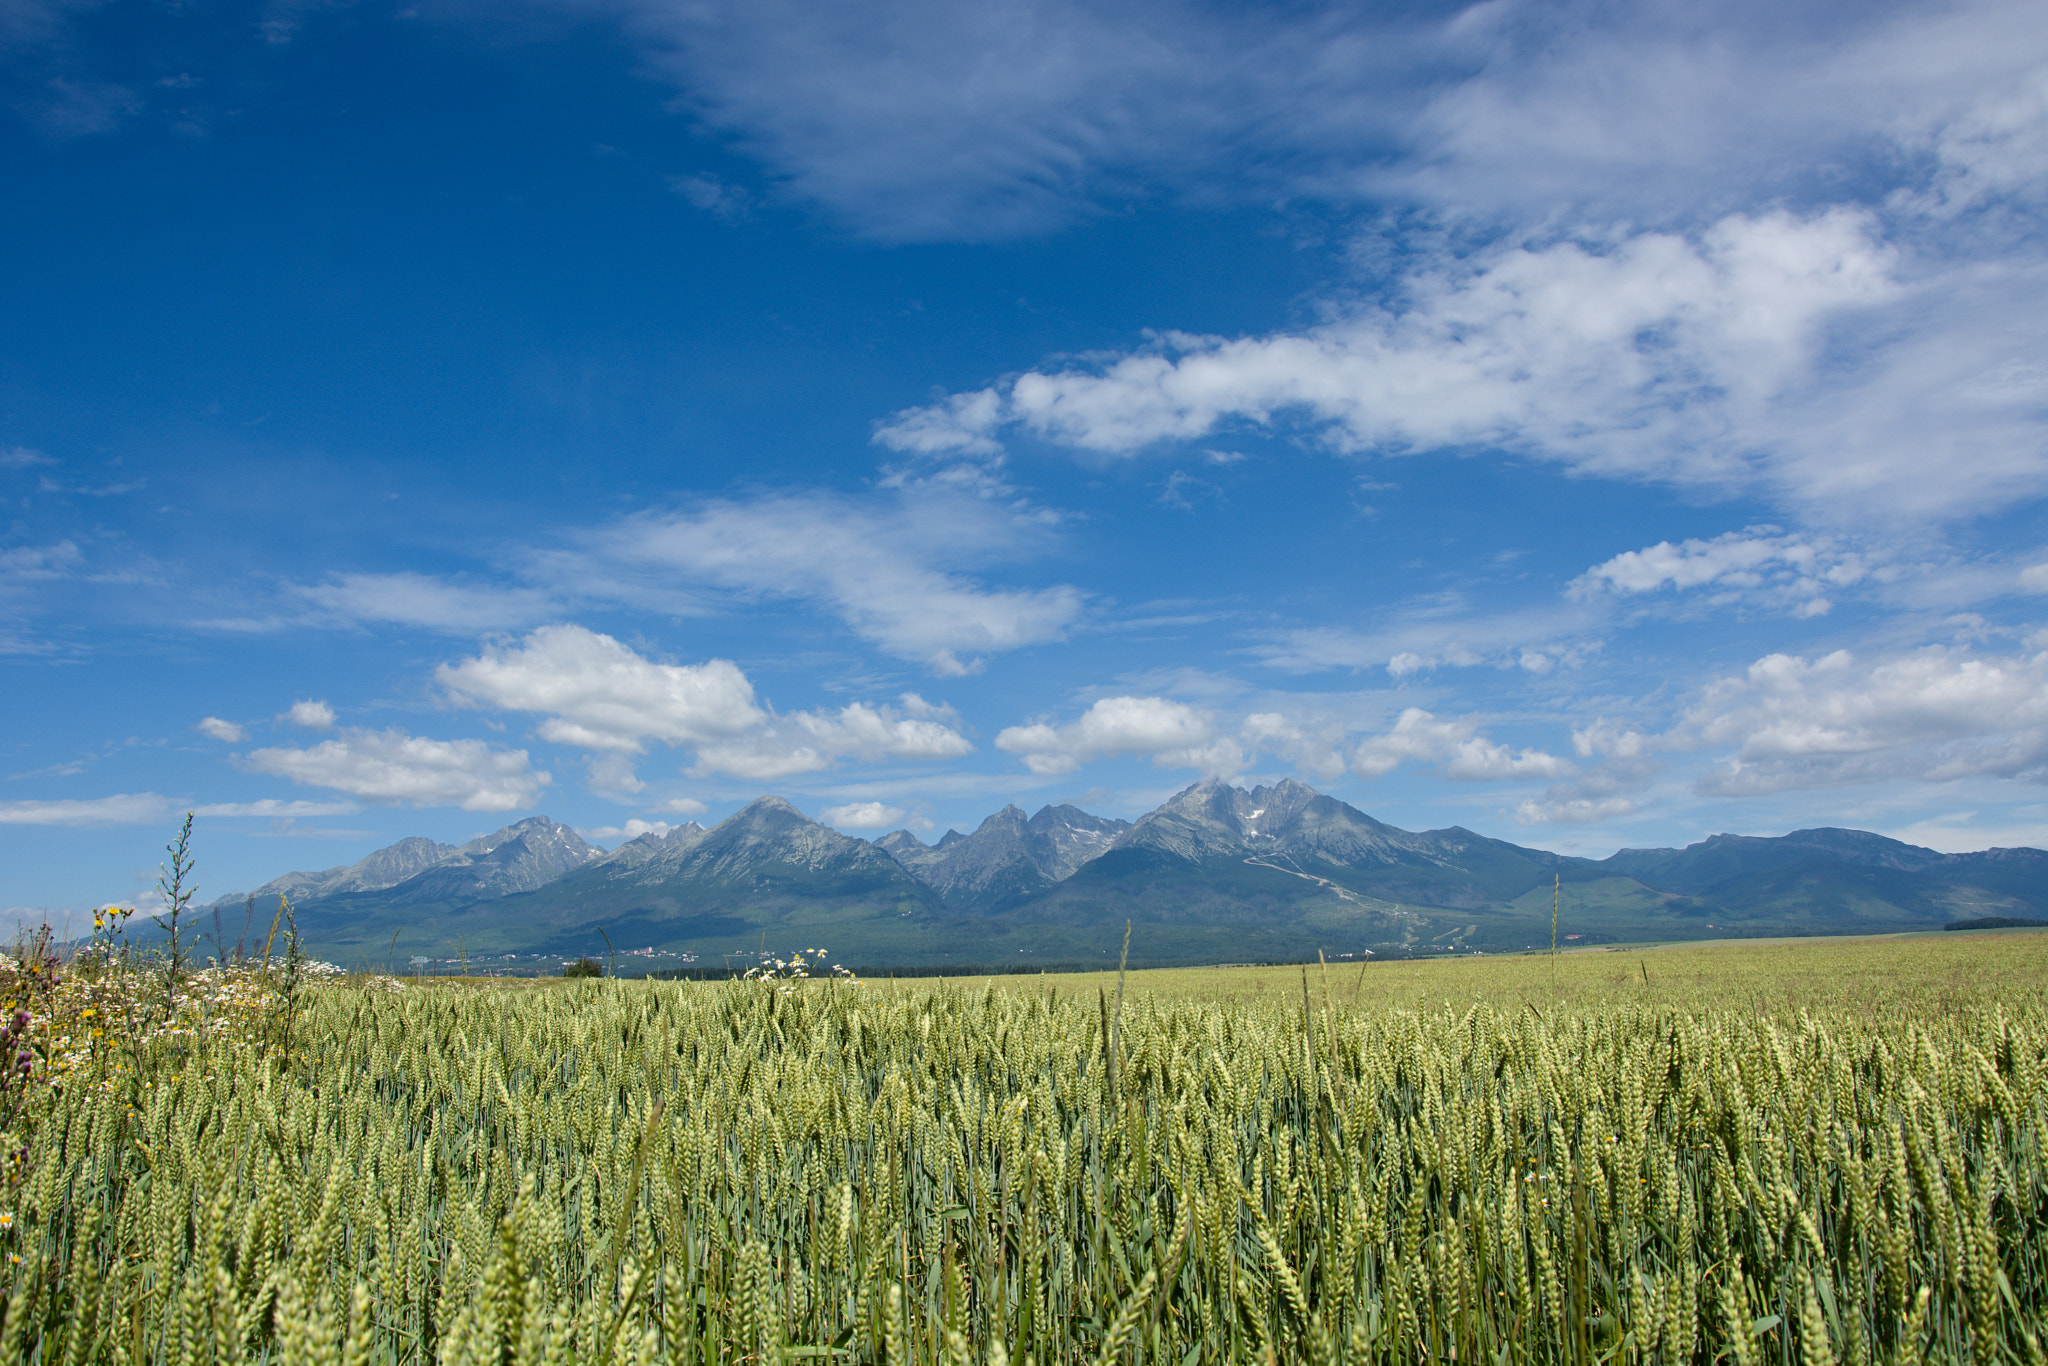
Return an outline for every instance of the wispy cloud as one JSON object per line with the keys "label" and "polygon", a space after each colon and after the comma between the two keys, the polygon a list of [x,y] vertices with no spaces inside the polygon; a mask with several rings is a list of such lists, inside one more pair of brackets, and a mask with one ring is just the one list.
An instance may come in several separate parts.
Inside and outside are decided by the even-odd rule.
{"label": "wispy cloud", "polygon": [[1067,0],[963,6],[891,0],[842,13],[792,0],[756,4],[607,0],[695,115],[759,158],[786,195],[820,204],[859,231],[887,239],[991,238],[1045,230],[1132,197],[1403,202],[1526,219],[1557,215],[1658,222],[1720,204],[1787,199],[1880,167],[1935,203],[1956,206],[2039,193],[2047,122],[2034,81],[2048,41],[2036,8],[2022,0],[1790,10],[1650,3],[1456,6],[1433,12],[1350,5],[1238,9],[1164,0],[1105,8]]}
{"label": "wispy cloud", "polygon": [[391,573],[347,573],[319,584],[296,586],[292,591],[307,603],[348,622],[388,623],[467,635],[525,625],[555,615],[558,605],[548,593],[529,587],[473,584],[407,571]]}
{"label": "wispy cloud", "polygon": [[920,491],[860,500],[821,494],[791,494],[709,502],[690,509],[633,516],[583,535],[581,549],[552,557],[545,568],[562,590],[595,599],[637,600],[644,594],[699,586],[741,595],[778,597],[814,603],[840,617],[855,634],[902,658],[918,660],[943,677],[973,671],[980,656],[1059,639],[1081,614],[1083,594],[1068,585],[1026,589],[987,587],[961,570],[1043,551],[1049,543],[1045,516],[943,491]]}
{"label": "wispy cloud", "polygon": [[1251,653],[1273,667],[1295,671],[1384,669],[1393,679],[1405,678],[1439,668],[1508,667],[1538,675],[1577,664],[1600,646],[1599,634],[1609,619],[1608,609],[1594,601],[1563,601],[1507,611],[1488,610],[1462,591],[1418,598],[1379,609],[1372,627],[1326,626],[1290,628],[1250,647]]}
{"label": "wispy cloud", "polygon": [[[1043,556],[1055,546],[1057,518],[976,475],[968,488],[944,479],[919,478],[861,496],[781,491],[712,500],[560,531],[549,541],[499,548],[497,580],[443,578],[416,572],[338,574],[318,584],[292,586],[282,611],[212,624],[223,629],[269,630],[344,624],[398,624],[465,636],[529,626],[591,610],[629,610],[704,617],[773,598],[804,605],[840,619],[855,636],[944,677],[975,672],[991,654],[1061,639],[1082,615],[1086,596],[1073,586],[1007,587],[986,583],[976,572]],[[18,574],[51,573],[50,552],[22,553]]]}
{"label": "wispy cloud", "polygon": [[788,0],[754,4],[683,4],[665,0],[620,0],[609,7],[641,43],[652,68],[670,77],[697,118],[729,132],[767,163],[790,196],[821,203],[860,232],[883,239],[1002,238],[1072,221],[1096,194],[1146,180],[1192,183],[1200,173],[1262,150],[1285,162],[1289,143],[1335,136],[1334,127],[1306,128],[1300,119],[1304,91],[1326,98],[1339,81],[1352,101],[1352,143],[1372,143],[1372,110],[1396,106],[1395,91],[1373,92],[1410,51],[1398,27],[1360,24],[1333,10],[1287,18],[1269,10],[1234,11],[1165,0],[1108,8],[1063,0],[1029,5],[1010,0],[967,6],[893,0],[846,11]]}
{"label": "wispy cloud", "polygon": [[301,784],[332,789],[379,805],[450,806],[473,811],[504,812],[530,808],[552,775],[532,769],[526,752],[466,739],[445,741],[416,737],[395,728],[378,731],[354,728],[304,750],[281,747],[254,750],[241,761],[248,770],[284,777]]}
{"label": "wispy cloud", "polygon": [[172,808],[169,800],[154,793],[123,794],[92,799],[36,800],[0,802],[0,824],[50,826],[95,826],[149,823],[163,820]]}
{"label": "wispy cloud", "polygon": [[201,819],[250,817],[286,820],[349,814],[359,809],[354,802],[283,801],[274,799],[237,803],[182,803],[156,793],[147,792],[86,799],[0,802],[0,824],[84,827],[165,823],[188,810]]}

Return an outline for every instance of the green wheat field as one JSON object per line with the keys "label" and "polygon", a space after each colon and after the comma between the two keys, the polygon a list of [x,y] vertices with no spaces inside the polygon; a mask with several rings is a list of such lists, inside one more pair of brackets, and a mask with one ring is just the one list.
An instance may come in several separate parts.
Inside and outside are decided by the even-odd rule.
{"label": "green wheat field", "polygon": [[1118,975],[947,980],[497,983],[313,976],[296,960],[179,977],[130,959],[9,960],[10,1038],[26,1061],[7,1074],[2,1361],[45,1363],[689,1363],[2044,1362],[2048,1355],[2048,933],[1760,943],[1449,962],[1167,971]]}

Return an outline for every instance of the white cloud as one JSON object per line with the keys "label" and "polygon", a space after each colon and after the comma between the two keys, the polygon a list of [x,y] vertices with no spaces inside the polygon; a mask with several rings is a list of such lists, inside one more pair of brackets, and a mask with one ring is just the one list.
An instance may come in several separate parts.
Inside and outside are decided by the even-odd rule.
{"label": "white cloud", "polygon": [[465,810],[499,812],[529,808],[552,775],[531,769],[526,751],[506,749],[477,740],[442,741],[415,737],[396,729],[377,731],[351,729],[308,749],[270,748],[255,750],[242,761],[246,767],[308,785],[331,788],[373,803],[460,807]]}
{"label": "white cloud", "polygon": [[2019,586],[2026,591],[2036,593],[2048,593],[2048,563],[2030,565],[2021,571],[2019,577]]}
{"label": "white cloud", "polygon": [[753,198],[744,188],[727,183],[714,174],[699,174],[687,176],[671,176],[666,179],[670,188],[697,208],[728,222],[737,222],[751,215]]}
{"label": "white cloud", "polygon": [[1391,159],[1371,182],[1384,191],[1489,211],[1542,215],[1567,206],[1641,219],[1738,197],[1761,198],[1835,187],[1845,166],[1893,176],[1951,197],[1978,165],[2003,188],[2038,196],[2040,181],[2026,182],[2026,171],[2039,155],[2038,73],[2048,50],[2048,30],[2027,0],[1964,0],[1937,5],[1702,9],[1653,4],[1618,10],[1571,4],[1465,9],[1454,23],[1482,65],[1421,99],[1411,131],[1417,156]]}
{"label": "white cloud", "polygon": [[695,745],[751,730],[767,720],[744,673],[730,660],[714,659],[698,665],[664,665],[649,661],[612,637],[572,624],[542,627],[520,641],[488,645],[478,657],[438,667],[435,678],[454,698],[466,704],[547,715],[539,734],[553,742],[621,754],[641,754],[648,739],[672,745]]}
{"label": "white cloud", "polygon": [[1580,761],[1593,761],[1585,771],[1575,774],[1571,781],[1555,784],[1539,797],[1523,800],[1516,806],[1515,817],[1519,823],[1591,824],[1634,814],[1638,808],[1636,797],[1649,787],[1662,768],[1655,739],[1635,728],[1600,717],[1572,732],[1573,749]]}
{"label": "white cloud", "polygon": [[317,731],[324,731],[332,728],[336,720],[336,714],[328,703],[319,699],[302,699],[295,702],[285,715],[290,723],[301,728]]}
{"label": "white cloud", "polygon": [[164,823],[174,821],[187,810],[199,819],[249,817],[283,820],[349,814],[359,809],[351,802],[284,801],[275,799],[236,803],[180,803],[156,793],[138,793],[82,800],[0,802],[0,824],[55,826],[97,826]]}
{"label": "white cloud", "polygon": [[227,743],[239,743],[246,738],[246,732],[243,727],[235,723],[211,716],[207,716],[195,724],[194,729],[210,738]]}
{"label": "white cloud", "polygon": [[563,588],[579,596],[636,602],[645,592],[670,593],[678,582],[746,595],[767,595],[817,603],[838,615],[854,632],[900,658],[921,661],[940,676],[955,676],[979,669],[977,656],[1060,639],[1080,614],[1083,595],[1071,586],[994,590],[943,566],[979,563],[1040,549],[1045,541],[1049,520],[1039,513],[994,506],[986,499],[943,489],[902,490],[889,499],[856,501],[827,495],[781,495],[750,502],[718,501],[687,511],[629,517],[585,537],[584,551],[553,557],[545,568]]}
{"label": "white cloud", "polygon": [[350,814],[360,810],[354,802],[287,801],[276,799],[262,799],[254,802],[201,804],[190,808],[196,817],[247,817],[289,820]]}
{"label": "white cloud", "polygon": [[[695,771],[767,779],[814,771],[843,758],[922,761],[957,757],[973,751],[949,709],[935,707],[916,694],[904,694],[902,708],[853,703],[832,712],[774,713],[757,702],[751,683],[732,661],[712,660],[695,666],[652,663],[612,637],[574,625],[542,627],[519,642],[491,644],[478,657],[438,668],[435,678],[459,702],[544,715],[538,733],[547,740],[624,757],[643,752],[649,740],[695,750]],[[628,765],[615,764],[592,768],[593,782],[618,793],[641,790]]]}
{"label": "white cloud", "polygon": [[1600,757],[1633,761],[1648,755],[1652,751],[1653,741],[1639,730],[1610,722],[1603,716],[1587,726],[1573,729],[1572,736],[1575,753],[1582,759]]}
{"label": "white cloud", "polygon": [[825,824],[844,829],[877,829],[901,824],[908,813],[902,808],[888,805],[878,801],[869,801],[825,808],[821,814]]}
{"label": "white cloud", "polygon": [[1584,797],[1526,799],[1518,804],[1515,811],[1516,820],[1523,824],[1555,823],[1560,824],[1590,824],[1632,815],[1638,808],[1633,800],[1623,797],[1590,798]]}
{"label": "white cloud", "polygon": [[1326,715],[1303,715],[1305,709],[1296,704],[1292,715],[1279,712],[1256,712],[1246,715],[1239,727],[1239,738],[1248,756],[1270,751],[1319,781],[1332,782],[1343,776],[1348,766],[1347,743],[1343,719]]}
{"label": "white cloud", "polygon": [[1033,774],[1052,775],[1070,772],[1095,759],[1127,755],[1149,756],[1160,766],[1196,768],[1216,772],[1232,772],[1244,761],[1235,744],[1219,735],[1212,715],[1184,704],[1161,697],[1121,696],[1098,699],[1079,719],[1061,727],[1043,722],[1005,728],[994,741],[998,748],[1021,757]]}
{"label": "white cloud", "polygon": [[156,793],[114,794],[98,799],[0,802],[0,824],[47,826],[95,826],[154,823],[169,818],[173,803]]}
{"label": "white cloud", "polygon": [[[648,66],[671,79],[696,118],[731,133],[766,163],[785,194],[817,202],[867,235],[888,240],[1004,237],[1048,228],[1076,216],[1098,186],[1131,188],[1131,173],[1189,179],[1239,154],[1250,123],[1257,144],[1281,157],[1326,134],[1306,125],[1297,92],[1341,83],[1364,94],[1397,62],[1403,35],[1326,16],[1289,22],[1268,11],[1242,14],[1163,0],[1107,8],[1063,0],[1002,0],[966,7],[918,0],[881,0],[853,11],[775,0],[746,4],[681,4],[668,0],[614,0],[606,6],[642,44]],[[1372,103],[1396,108],[1389,91]]]}
{"label": "white cloud", "polygon": [[1352,757],[1352,768],[1367,778],[1381,777],[1406,761],[1438,763],[1444,775],[1454,779],[1490,781],[1554,778],[1573,772],[1571,762],[1534,749],[1513,750],[1479,734],[1476,724],[1466,720],[1440,720],[1421,708],[1405,708],[1390,730],[1362,741]]}
{"label": "white cloud", "polygon": [[632,818],[617,826],[603,826],[586,829],[581,832],[586,838],[631,840],[650,833],[665,837],[677,827],[665,821],[648,821],[638,818]]}
{"label": "white cloud", "polygon": [[929,447],[989,441],[997,425],[1015,426],[1061,445],[1125,455],[1155,443],[1197,441],[1232,423],[1309,422],[1342,450],[1377,452],[1503,447],[1553,459],[1585,473],[1727,487],[1754,482],[1813,485],[1829,476],[1796,460],[1774,460],[1768,447],[1797,435],[1777,409],[1807,393],[1836,324],[1903,297],[1896,255],[1867,211],[1839,207],[1803,217],[1780,211],[1728,215],[1699,233],[1635,232],[1506,245],[1469,258],[1442,256],[1407,276],[1399,296],[1303,332],[1234,339],[1163,332],[1145,349],[1082,368],[1027,372],[995,391],[999,411],[979,392],[901,414],[877,438]]}
{"label": "white cloud", "polygon": [[998,0],[972,6],[885,0],[843,12],[786,1],[604,0],[691,112],[760,159],[784,193],[820,204],[859,231],[887,239],[986,238],[1043,230],[1091,211],[1176,194],[1205,203],[1292,200],[1404,202],[1536,219],[1562,212],[1644,221],[1734,202],[1789,198],[1872,171],[1902,179],[1941,204],[2041,196],[2047,118],[2038,75],[2048,42],[2037,6],[2018,0],[1826,8],[1595,3],[1451,5],[1430,11],[1355,5],[1255,9],[1153,0],[1103,7],[1066,0]]}
{"label": "white cloud", "polygon": [[321,584],[295,587],[294,592],[320,609],[351,621],[391,623],[471,636],[484,631],[516,627],[553,614],[555,609],[549,594],[532,588],[463,585],[413,571],[381,574],[340,574]]}
{"label": "white cloud", "polygon": [[466,635],[526,626],[585,607],[622,608],[671,616],[701,616],[780,597],[836,615],[856,636],[945,677],[978,672],[986,655],[1061,639],[1083,611],[1084,594],[1069,585],[1011,588],[986,585],[969,571],[1044,554],[1060,516],[1029,505],[1000,479],[998,461],[888,474],[862,498],[810,491],[708,501],[681,510],[642,513],[563,533],[553,545],[508,552],[499,568],[506,581],[476,584],[416,573],[342,574],[322,584],[292,587],[293,610],[213,623],[232,630],[386,622]]}
{"label": "white cloud", "polygon": [[661,803],[655,808],[665,813],[695,816],[706,814],[708,807],[702,801],[685,797],[677,797]]}
{"label": "white cloud", "polygon": [[618,800],[623,800],[645,790],[646,784],[638,778],[632,758],[626,754],[615,752],[604,752],[593,755],[588,764],[589,786],[593,792]]}
{"label": "white cloud", "polygon": [[39,451],[19,446],[0,449],[0,469],[25,469],[33,466],[52,465],[56,463],[54,459]]}
{"label": "white cloud", "polygon": [[1468,595],[1449,592],[1376,610],[1376,627],[1364,631],[1342,626],[1301,628],[1277,634],[1274,639],[1251,650],[1273,667],[1303,672],[1383,668],[1397,680],[1442,667],[1518,668],[1536,674],[1578,665],[1600,645],[1590,634],[1606,623],[1607,611],[1595,601],[1577,600],[1506,612],[1476,612]]}
{"label": "white cloud", "polygon": [[73,575],[84,566],[84,558],[75,543],[68,539],[45,546],[22,546],[0,550],[0,591],[28,584],[47,582]]}
{"label": "white cloud", "polygon": [[1585,572],[1568,587],[1568,596],[1583,598],[1607,591],[1623,595],[1650,593],[1668,587],[1680,592],[1709,587],[1713,602],[1756,601],[1803,618],[1822,615],[1833,606],[1826,593],[1858,583],[1871,572],[1863,559],[1825,538],[1783,534],[1773,527],[1756,527],[1707,540],[1688,539],[1678,545],[1665,541],[1638,551],[1624,552]]}
{"label": "white cloud", "polygon": [[992,388],[951,395],[933,406],[907,409],[876,425],[874,441],[890,449],[919,456],[994,455],[1003,449],[992,435],[1005,421],[1004,399]]}
{"label": "white cloud", "polygon": [[932,761],[964,756],[973,750],[972,744],[946,723],[902,715],[893,707],[853,703],[834,712],[797,712],[772,719],[750,733],[698,747],[695,773],[722,772],[744,778],[769,780],[822,769],[845,757],[871,762],[887,760]]}
{"label": "white cloud", "polygon": [[2021,821],[1988,820],[1977,811],[1945,812],[1905,826],[1883,829],[1879,832],[1901,841],[1950,853],[1973,852],[1995,847],[2048,849],[2048,819],[2039,819],[2039,808],[2035,808],[2036,819],[2027,822],[2019,811],[2011,814]]}
{"label": "white cloud", "polygon": [[1932,647],[1911,654],[1868,663],[1843,650],[1813,660],[1778,653],[1761,658],[1742,675],[1713,682],[1665,741],[1673,747],[1733,748],[1735,752],[1698,784],[1707,793],[1738,795],[1901,779],[1937,782],[1970,777],[2048,779],[2048,652],[2017,656],[1982,656],[1963,649]]}

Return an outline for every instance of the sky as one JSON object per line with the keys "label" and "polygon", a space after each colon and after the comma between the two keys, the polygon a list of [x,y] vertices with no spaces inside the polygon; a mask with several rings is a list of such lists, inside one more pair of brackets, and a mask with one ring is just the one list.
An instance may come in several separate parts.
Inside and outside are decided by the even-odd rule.
{"label": "sky", "polygon": [[192,810],[202,900],[421,834],[456,842],[543,813],[604,846],[777,794],[851,835],[968,829],[1009,801],[1134,818],[1200,777],[1304,781],[1404,829],[1452,826],[1578,855],[1839,824],[1953,851],[2048,842],[2048,9],[2029,3],[1140,3],[713,0],[0,0],[0,907],[59,919],[101,903],[147,904],[163,845]]}

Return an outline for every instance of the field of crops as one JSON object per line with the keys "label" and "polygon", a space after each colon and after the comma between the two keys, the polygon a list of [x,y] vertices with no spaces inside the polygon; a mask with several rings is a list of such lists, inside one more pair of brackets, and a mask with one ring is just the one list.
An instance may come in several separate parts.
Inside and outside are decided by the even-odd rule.
{"label": "field of crops", "polygon": [[14,977],[44,1015],[12,1030],[32,1064],[7,1090],[14,1136],[0,1223],[8,1266],[0,1362],[1408,1362],[2043,1362],[2048,1328],[2048,1013],[2039,1002],[2048,937],[1946,941],[1923,953],[1979,956],[1949,990],[1914,978],[1912,944],[1892,945],[1891,988],[1866,1000],[1789,1004],[1827,955],[1719,994],[1699,983],[1660,995],[1658,981],[1695,971],[1676,956],[1450,964],[1260,976],[1224,998],[1134,974],[1119,1011],[1112,981],[655,983],[596,981],[486,990],[460,984],[193,979],[166,1021],[156,979]]}

